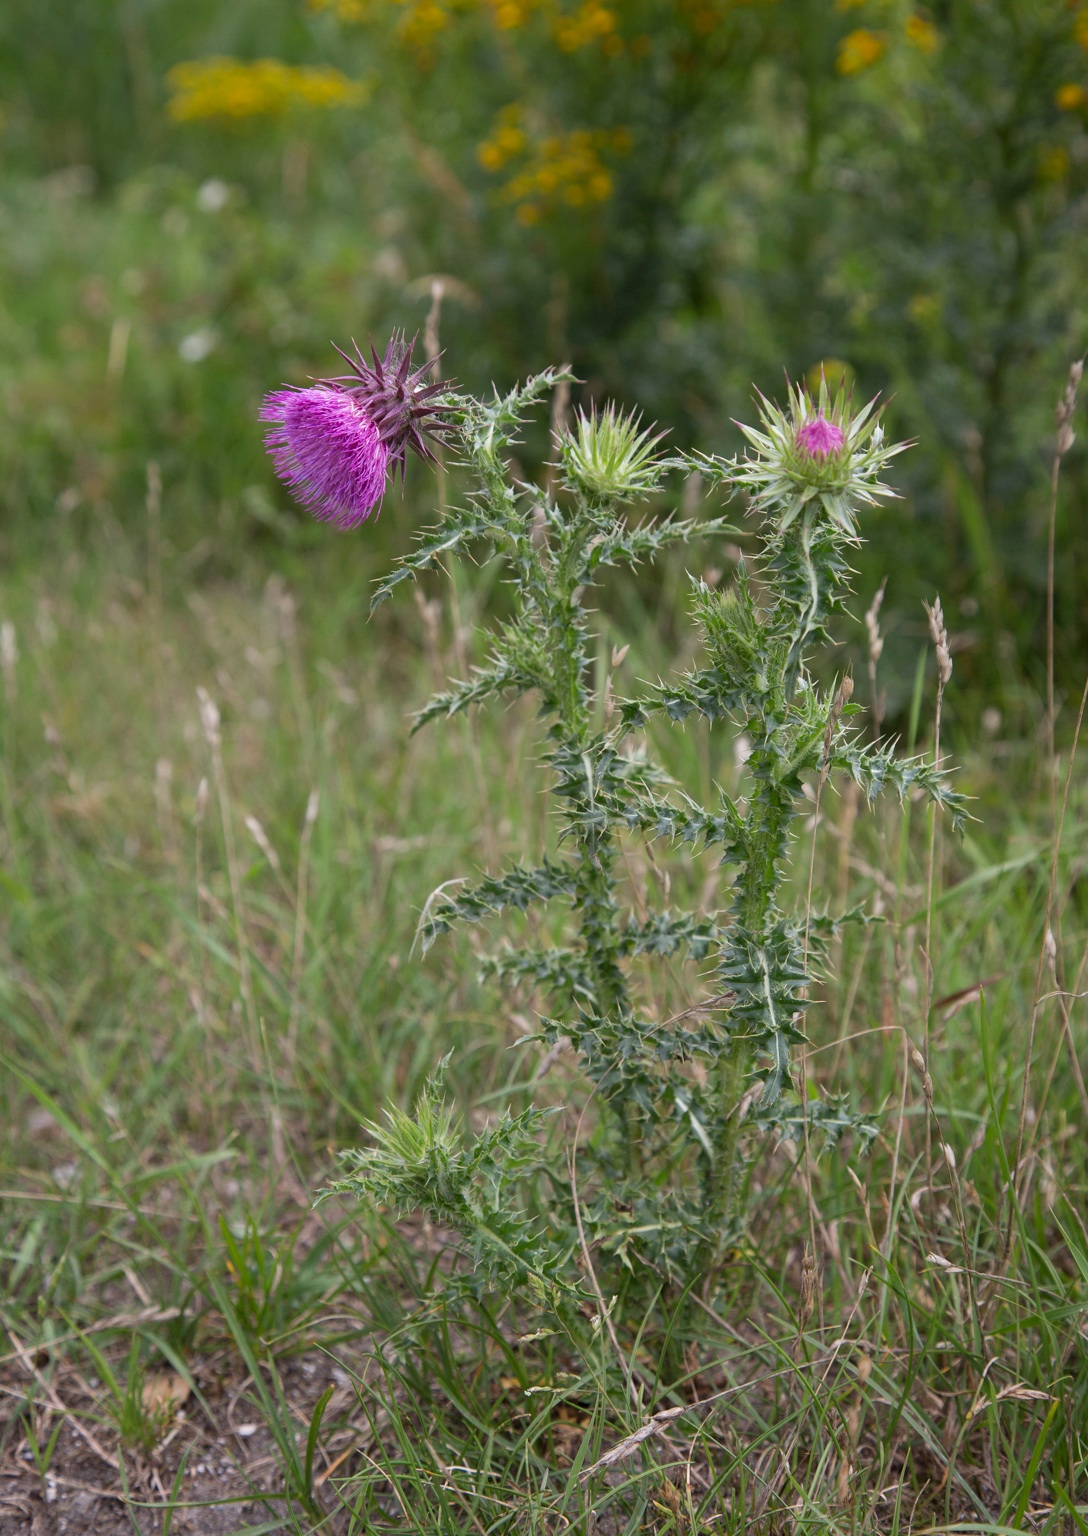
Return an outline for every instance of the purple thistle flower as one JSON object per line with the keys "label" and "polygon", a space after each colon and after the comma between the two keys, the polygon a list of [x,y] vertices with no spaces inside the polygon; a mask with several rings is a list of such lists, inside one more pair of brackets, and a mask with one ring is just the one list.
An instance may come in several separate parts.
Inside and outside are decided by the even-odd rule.
{"label": "purple thistle flower", "polygon": [[341,351],[353,373],[323,381],[308,389],[285,388],[265,396],[259,418],[270,424],[265,440],[278,475],[313,516],[347,531],[358,526],[380,505],[389,472],[404,474],[408,447],[425,460],[435,459],[424,434],[438,430],[441,407],[429,402],[448,385],[424,382],[432,362],[411,370],[412,344],[406,344],[402,334],[393,335],[381,360],[372,347],[372,366],[353,343],[354,358]]}
{"label": "purple thistle flower", "polygon": [[844,433],[838,425],[827,420],[822,413],[805,422],[797,431],[796,440],[798,446],[814,457],[822,459],[842,448],[845,441]]}
{"label": "purple thistle flower", "polygon": [[326,387],[287,389],[268,394],[261,407],[260,418],[271,424],[265,440],[278,475],[314,517],[348,531],[361,524],[381,501],[385,487],[389,455],[369,414],[346,392]]}

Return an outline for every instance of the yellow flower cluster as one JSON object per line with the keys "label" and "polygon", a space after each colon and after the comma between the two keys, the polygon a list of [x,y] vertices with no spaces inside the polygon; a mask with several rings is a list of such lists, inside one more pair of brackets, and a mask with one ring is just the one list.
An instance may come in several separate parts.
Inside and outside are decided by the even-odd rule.
{"label": "yellow flower cluster", "polygon": [[[452,24],[455,12],[485,11],[499,31],[512,31],[526,24],[541,0],[392,0],[401,12],[397,26],[398,34],[410,46],[419,51],[427,51],[436,36]],[[375,12],[372,0],[306,0],[310,10],[332,12],[343,23],[358,23],[373,20]]]}
{"label": "yellow flower cluster", "polygon": [[[1055,94],[1055,103],[1059,109],[1065,111],[1078,111],[1088,107],[1088,89],[1077,83],[1068,83],[1061,86]],[[1075,15],[1073,25],[1073,39],[1088,53],[1088,5],[1080,8]]]}
{"label": "yellow flower cluster", "polygon": [[509,31],[517,29],[526,24],[535,6],[535,0],[488,0],[493,22],[500,31]]}
{"label": "yellow flower cluster", "polygon": [[[840,39],[836,61],[837,73],[848,76],[860,73],[877,63],[887,51],[889,40],[888,33],[861,26]],[[920,11],[912,11],[905,18],[903,29],[907,41],[921,53],[930,56],[936,53],[940,45],[940,33],[932,21]],[[859,8],[867,4],[867,0],[836,0],[835,9],[841,12]]]}
{"label": "yellow flower cluster", "polygon": [[[416,49],[426,49],[437,34],[449,27],[456,12],[484,11],[499,31],[508,32],[526,26],[535,10],[546,10],[551,13],[551,31],[562,51],[573,53],[598,43],[613,57],[624,51],[616,10],[604,0],[584,0],[571,12],[560,11],[553,0],[392,0],[403,9],[397,30],[404,40]],[[307,0],[308,9],[333,13],[343,23],[356,23],[371,20],[374,14],[373,0]]]}
{"label": "yellow flower cluster", "polygon": [[618,31],[617,13],[601,0],[584,0],[575,13],[559,15],[554,24],[553,31],[556,42],[563,51],[573,53],[600,41],[605,52],[614,56],[623,51],[623,43]]}
{"label": "yellow flower cluster", "polygon": [[367,0],[307,0],[307,8],[315,12],[326,11],[331,12],[339,21],[347,23],[360,23],[371,18],[371,8]]}
{"label": "yellow flower cluster", "polygon": [[846,35],[840,40],[836,62],[837,73],[848,76],[859,73],[870,67],[880,59],[886,50],[887,42],[885,34],[866,28],[858,28]]}
{"label": "yellow flower cluster", "polygon": [[719,0],[679,0],[677,8],[679,14],[698,37],[707,37],[714,33],[726,20],[729,6],[721,4]]}
{"label": "yellow flower cluster", "polygon": [[517,104],[512,104],[502,109],[497,118],[490,136],[477,147],[477,158],[488,171],[497,172],[511,160],[523,154],[528,146],[528,139],[522,124],[522,108]]}
{"label": "yellow flower cluster", "polygon": [[934,55],[939,45],[939,34],[933,22],[915,11],[907,17],[905,24],[905,32],[908,39],[919,51],[927,55]]}
{"label": "yellow flower cluster", "polygon": [[296,107],[329,108],[356,104],[363,99],[363,88],[334,68],[293,66],[271,58],[248,61],[219,56],[179,63],[168,72],[167,81],[172,93],[167,110],[176,122],[220,119],[237,120],[264,116],[278,116]]}
{"label": "yellow flower cluster", "polygon": [[516,217],[522,224],[533,225],[555,207],[583,208],[606,201],[612,195],[613,179],[601,156],[605,152],[626,153],[631,145],[628,131],[574,130],[532,140],[524,125],[522,108],[514,103],[501,111],[489,138],[477,148],[479,163],[492,172],[500,171],[512,161],[525,158],[525,163],[502,188],[502,199],[516,205]]}
{"label": "yellow flower cluster", "polygon": [[427,49],[435,37],[450,25],[452,18],[450,8],[439,0],[395,0],[402,8],[402,13],[397,25],[398,34],[409,46],[419,50]]}
{"label": "yellow flower cluster", "polygon": [[1041,181],[1055,183],[1063,181],[1069,171],[1070,157],[1065,146],[1040,146],[1037,155],[1038,176]]}
{"label": "yellow flower cluster", "polygon": [[613,178],[601,158],[600,150],[614,146],[614,135],[586,130],[573,130],[566,133],[546,137],[537,145],[531,161],[508,182],[503,191],[504,199],[516,205],[516,219],[526,225],[536,224],[544,214],[560,204],[574,209],[608,201],[613,191]]}

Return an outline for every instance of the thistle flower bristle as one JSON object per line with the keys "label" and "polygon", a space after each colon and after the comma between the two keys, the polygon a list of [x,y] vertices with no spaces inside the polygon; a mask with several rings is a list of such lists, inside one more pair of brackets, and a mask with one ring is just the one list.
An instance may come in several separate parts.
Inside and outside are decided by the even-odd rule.
{"label": "thistle flower bristle", "polygon": [[380,359],[371,342],[373,363],[369,363],[353,340],[354,357],[336,346],[352,373],[319,381],[306,390],[288,387],[265,396],[259,418],[270,424],[265,441],[278,475],[313,516],[347,530],[355,527],[380,506],[388,477],[399,469],[403,484],[408,448],[427,462],[436,459],[426,437],[442,430],[443,407],[434,398],[449,391],[448,384],[425,381],[435,359],[414,370],[411,365],[414,342],[406,342],[403,332],[393,333]]}
{"label": "thistle flower bristle", "polygon": [[348,394],[325,385],[307,389],[286,389],[269,393],[262,405],[259,418],[270,424],[265,440],[277,474],[313,516],[348,531],[359,525],[379,506],[384,493],[390,456],[377,427],[366,411]]}
{"label": "thistle flower bristle", "polygon": [[845,440],[842,429],[836,424],[827,420],[822,412],[814,418],[809,419],[798,429],[796,439],[798,445],[814,457],[822,459],[842,448]]}

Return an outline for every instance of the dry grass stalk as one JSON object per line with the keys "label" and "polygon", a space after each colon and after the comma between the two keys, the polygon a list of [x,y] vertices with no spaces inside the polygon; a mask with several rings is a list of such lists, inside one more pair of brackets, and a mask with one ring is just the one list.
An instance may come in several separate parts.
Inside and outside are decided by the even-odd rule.
{"label": "dry grass stalk", "polygon": [[[924,953],[923,1020],[924,1050],[927,1063],[931,1054],[931,1006],[934,972],[932,949],[932,923],[937,843],[937,818],[934,809],[930,816],[930,832],[927,871],[927,888]],[[932,606],[925,604],[930,634],[936,655],[938,680],[934,722],[934,762],[939,766],[941,759],[941,733],[944,691],[951,677],[953,668],[941,601],[937,595]],[[926,1128],[926,1156],[927,1176],[931,1176],[931,1139],[927,1115]]]}
{"label": "dry grass stalk", "polygon": [[796,1357],[800,1358],[804,1336],[814,1314],[818,1292],[818,1282],[819,1278],[817,1262],[814,1251],[811,1247],[806,1247],[801,1266],[801,1294],[797,1326]]}
{"label": "dry grass stalk", "polygon": [[18,650],[15,626],[10,620],[4,620],[0,625],[0,668],[3,674],[5,697],[5,706],[8,711],[14,706],[17,698],[17,672]]}
{"label": "dry grass stalk", "polygon": [[879,743],[884,711],[884,696],[878,692],[877,677],[877,668],[884,646],[884,639],[880,631],[879,616],[888,580],[885,576],[877,590],[865,615],[865,622],[868,640],[868,672],[870,684],[872,717],[874,738]]}
{"label": "dry grass stalk", "polygon": [[1052,924],[1054,919],[1059,855],[1071,777],[1088,693],[1088,680],[1081,701],[1070,755],[1060,813],[1056,807],[1057,765],[1055,734],[1056,712],[1054,681],[1055,538],[1058,494],[1062,461],[1074,443],[1073,421],[1079,386],[1083,377],[1084,359],[1078,359],[1070,367],[1065,387],[1056,409],[1056,434],[1052,464],[1048,524],[1047,575],[1047,766],[1052,832],[1051,864],[1044,926],[1044,937],[1038,959],[1024,1073],[1017,1136],[1017,1147],[1010,1184],[1010,1207],[1003,1254],[1003,1267],[1007,1263],[1012,1241],[1016,1203],[1020,1189],[1032,1061],[1040,1007],[1043,976],[1047,961],[1047,939],[1053,941]]}
{"label": "dry grass stalk", "polygon": [[301,648],[298,635],[297,606],[295,598],[282,582],[269,582],[269,591],[277,617],[279,634],[287,664],[291,688],[292,704],[303,749],[305,767],[308,774],[313,774],[315,756],[314,731]]}
{"label": "dry grass stalk", "polygon": [[231,807],[222,747],[219,709],[205,688],[199,686],[197,690],[202,728],[210,751],[216,794],[219,806],[232,903],[239,971],[240,990],[250,1037],[250,1047],[255,1067],[259,1065],[259,1027],[252,984],[250,957],[244,916],[241,875],[234,835]]}
{"label": "dry grass stalk", "polygon": [[154,460],[148,460],[146,467],[146,493],[148,581],[148,592],[154,621],[156,628],[161,619],[163,608],[161,526],[162,490],[162,478],[159,464]]}
{"label": "dry grass stalk", "polygon": [[292,998],[289,1031],[289,1048],[293,1059],[294,1054],[301,998],[300,991],[304,956],[308,887],[310,846],[320,806],[319,790],[313,788],[308,798],[300,844],[298,877],[295,899],[295,925],[292,961]]}
{"label": "dry grass stalk", "polygon": [[[1022,1186],[1022,1175],[1027,1162],[1025,1155],[1025,1132],[1027,1121],[1031,1071],[1038,1021],[1044,999],[1042,993],[1043,976],[1048,964],[1054,963],[1056,976],[1057,945],[1052,926],[1056,905],[1059,856],[1068,804],[1069,793],[1088,697],[1088,678],[1081,699],[1067,766],[1062,798],[1052,841],[1050,874],[1043,926],[1043,936],[1038,956],[1019,1114],[1016,1155],[1012,1167],[1009,1195],[1009,1213],[1003,1252],[1003,1269],[1010,1257],[1016,1210]],[[1069,1040],[1070,1048],[1075,1058],[1075,1045],[1070,1031]],[[1082,1081],[1078,1060],[1077,1075]],[[1033,1126],[1032,1142],[1036,1134]]]}
{"label": "dry grass stalk", "polygon": [[169,758],[161,755],[156,761],[155,770],[154,793],[156,812],[164,859],[172,866],[177,866],[179,856],[177,836],[174,817],[172,787],[173,767]]}
{"label": "dry grass stalk", "polygon": [[1075,438],[1072,426],[1079,386],[1083,375],[1084,360],[1080,359],[1071,364],[1065,388],[1056,408],[1056,437],[1052,463],[1048,525],[1047,568],[1047,712],[1048,786],[1051,799],[1052,819],[1055,806],[1056,782],[1055,723],[1056,717],[1054,669],[1055,637],[1055,548],[1058,493],[1062,460],[1074,444]]}
{"label": "dry grass stalk", "polygon": [[2,741],[3,755],[2,785],[4,804],[4,816],[7,847],[13,859],[17,863],[17,826],[14,805],[13,781],[14,767],[14,713],[18,692],[18,650],[16,630],[13,621],[5,620],[0,624],[0,670],[3,676],[4,700]]}

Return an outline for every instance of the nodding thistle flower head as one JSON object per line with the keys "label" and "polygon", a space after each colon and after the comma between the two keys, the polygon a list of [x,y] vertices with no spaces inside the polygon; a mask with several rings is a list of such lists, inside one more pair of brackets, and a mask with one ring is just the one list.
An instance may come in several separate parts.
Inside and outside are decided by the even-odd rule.
{"label": "nodding thistle flower head", "polygon": [[888,460],[909,445],[885,445],[875,398],[855,412],[850,395],[840,390],[833,398],[823,378],[815,401],[804,387],[789,385],[788,407],[784,410],[759,396],[762,431],[737,423],[755,452],[733,463],[735,482],[747,490],[756,509],[763,512],[782,534],[804,509],[807,525],[822,511],[850,538],[855,538],[857,509],[896,494],[878,478]]}
{"label": "nodding thistle flower head", "polygon": [[399,332],[392,336],[381,359],[371,347],[373,363],[368,362],[353,342],[354,357],[340,350],[352,373],[320,381],[310,388],[285,388],[266,395],[259,416],[270,425],[264,439],[278,475],[312,515],[346,530],[355,528],[380,506],[388,475],[400,469],[403,482],[408,448],[427,461],[435,458],[426,436],[441,429],[441,407],[433,401],[448,385],[424,382],[432,363],[411,369],[412,347]]}
{"label": "nodding thistle flower head", "polygon": [[625,414],[610,403],[599,415],[594,408],[588,416],[580,412],[573,429],[562,434],[558,443],[564,482],[567,488],[581,494],[591,506],[602,506],[616,501],[638,499],[653,493],[660,483],[661,469],[653,451],[663,435],[642,429],[639,413]]}

